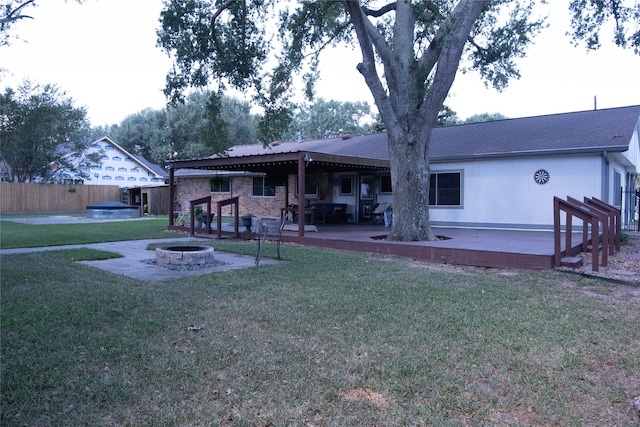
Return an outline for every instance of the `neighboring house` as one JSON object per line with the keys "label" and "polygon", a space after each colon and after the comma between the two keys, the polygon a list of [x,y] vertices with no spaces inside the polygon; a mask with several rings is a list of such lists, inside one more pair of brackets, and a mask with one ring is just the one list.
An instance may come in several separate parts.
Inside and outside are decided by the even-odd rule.
{"label": "neighboring house", "polygon": [[[89,146],[84,155],[96,152],[100,152],[100,164],[93,165],[88,173],[89,179],[83,179],[83,184],[88,185],[116,185],[123,187],[157,186],[166,184],[167,174],[160,166],[149,163],[143,156],[132,155],[112,140],[105,136],[97,140]],[[70,176],[69,179],[78,179],[79,177]]]}
{"label": "neighboring house", "polygon": [[168,214],[169,208],[167,180],[168,176],[167,172],[160,166],[149,162],[142,156],[131,154],[106,136],[95,141],[82,153],[69,153],[69,159],[77,164],[95,153],[99,153],[99,163],[94,164],[83,171],[87,176],[86,178],[62,169],[57,172],[58,176],[56,180],[60,182],[89,185],[116,185],[122,189],[121,201],[132,205],[141,206],[144,213],[159,214]]}
{"label": "neighboring house", "polygon": [[[636,199],[636,183],[640,161],[640,106],[625,107],[460,125],[434,129],[430,149],[431,169],[430,218],[434,226],[480,227],[518,229],[553,229],[553,197],[595,197],[625,210],[622,221],[631,222]],[[347,214],[355,221],[369,221],[372,205],[377,202],[393,203],[386,133],[297,142],[273,143],[266,147],[260,145],[234,146],[223,156],[201,159],[172,161],[170,165],[170,183],[175,183],[182,169],[198,169],[209,175],[216,171],[231,171],[239,175],[229,177],[229,191],[217,192],[216,197],[240,196],[240,214],[251,212],[262,217],[279,217],[282,207],[299,204],[298,188],[305,188],[302,206],[316,200],[347,204]],[[207,180],[184,176],[170,192],[174,206],[198,198],[213,194]],[[197,185],[189,179],[201,179]]]}

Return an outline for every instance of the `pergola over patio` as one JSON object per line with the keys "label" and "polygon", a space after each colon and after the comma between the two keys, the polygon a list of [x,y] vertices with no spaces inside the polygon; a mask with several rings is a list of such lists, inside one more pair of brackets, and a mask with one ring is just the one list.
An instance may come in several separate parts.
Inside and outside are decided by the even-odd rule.
{"label": "pergola over patio", "polygon": [[[267,146],[253,145],[235,146],[223,155],[202,159],[176,160],[169,162],[169,198],[170,208],[175,204],[175,171],[179,169],[196,169],[238,171],[284,176],[297,175],[297,188],[305,188],[305,174],[321,173],[376,171],[389,170],[389,164],[386,134],[358,136],[345,135],[339,138],[283,143],[275,142]],[[298,218],[304,218],[305,205],[298,202]],[[298,221],[298,237],[304,236],[304,221]],[[287,185],[285,207],[289,205],[289,195],[288,180],[284,180]],[[173,216],[170,215],[169,225],[173,227]]]}

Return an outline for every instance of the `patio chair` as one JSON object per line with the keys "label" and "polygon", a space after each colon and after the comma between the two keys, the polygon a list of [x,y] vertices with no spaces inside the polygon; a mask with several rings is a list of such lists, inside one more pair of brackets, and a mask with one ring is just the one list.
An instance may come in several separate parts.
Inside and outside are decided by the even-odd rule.
{"label": "patio chair", "polygon": [[285,215],[280,222],[276,221],[269,221],[263,224],[261,232],[255,237],[258,242],[258,251],[256,256],[255,265],[258,266],[262,255],[262,252],[265,242],[272,241],[277,243],[277,258],[280,262],[281,258],[280,253],[281,236],[288,217]]}
{"label": "patio chair", "polygon": [[372,216],[371,223],[374,224],[384,224],[384,212],[388,209],[389,209],[390,204],[388,203],[377,203],[373,206],[371,216]]}

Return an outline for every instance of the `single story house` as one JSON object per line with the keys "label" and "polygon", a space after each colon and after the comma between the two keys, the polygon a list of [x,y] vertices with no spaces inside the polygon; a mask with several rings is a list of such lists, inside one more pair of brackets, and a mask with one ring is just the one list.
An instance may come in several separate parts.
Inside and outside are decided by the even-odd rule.
{"label": "single story house", "polygon": [[[430,148],[431,180],[430,211],[432,226],[553,230],[553,197],[596,197],[623,210],[623,222],[633,222],[640,152],[640,106],[635,106],[493,121],[444,127],[434,129]],[[393,203],[386,133],[369,135],[347,135],[330,139],[234,146],[224,155],[201,159],[177,160],[170,163],[169,200],[174,209],[188,201],[211,195],[214,201],[236,196],[240,198],[240,214],[250,213],[264,217],[279,217],[282,208],[295,204],[300,215],[309,203],[318,201],[347,204],[347,220],[357,222],[370,221],[374,203]],[[301,223],[298,234],[305,234]]]}

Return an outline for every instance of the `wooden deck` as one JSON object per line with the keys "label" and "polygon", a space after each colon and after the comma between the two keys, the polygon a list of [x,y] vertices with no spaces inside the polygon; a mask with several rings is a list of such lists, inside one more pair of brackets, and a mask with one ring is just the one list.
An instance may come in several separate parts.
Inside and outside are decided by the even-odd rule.
{"label": "wooden deck", "polygon": [[[318,232],[306,232],[303,238],[298,237],[297,232],[285,231],[282,236],[283,241],[318,247],[392,255],[427,261],[444,262],[454,264],[487,267],[527,269],[553,269],[554,244],[553,231],[526,231],[452,228],[433,228],[434,232],[445,239],[433,242],[400,242],[383,240],[389,229],[379,225],[327,225],[317,224]],[[253,238],[252,233],[241,233],[240,238]],[[197,236],[215,238],[215,234]],[[575,237],[574,242],[582,241]]]}

